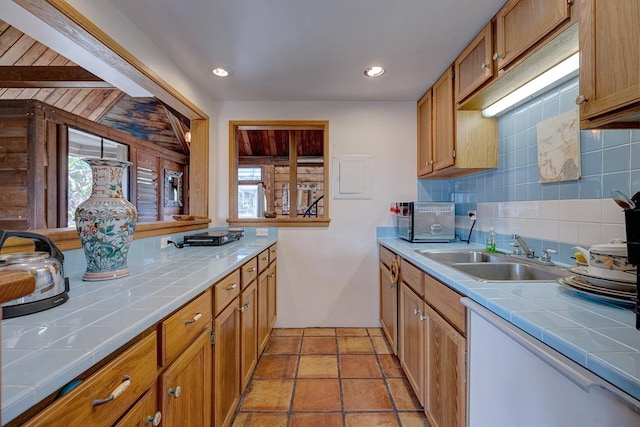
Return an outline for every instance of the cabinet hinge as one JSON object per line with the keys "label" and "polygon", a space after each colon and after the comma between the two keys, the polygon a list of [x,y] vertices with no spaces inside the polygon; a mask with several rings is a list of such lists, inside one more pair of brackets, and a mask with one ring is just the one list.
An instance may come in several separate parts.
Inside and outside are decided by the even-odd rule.
{"label": "cabinet hinge", "polygon": [[456,152],[454,149],[452,153],[452,158],[455,158],[456,156]]}
{"label": "cabinet hinge", "polygon": [[213,330],[210,335],[210,342],[213,346],[215,344],[216,340],[216,334]]}

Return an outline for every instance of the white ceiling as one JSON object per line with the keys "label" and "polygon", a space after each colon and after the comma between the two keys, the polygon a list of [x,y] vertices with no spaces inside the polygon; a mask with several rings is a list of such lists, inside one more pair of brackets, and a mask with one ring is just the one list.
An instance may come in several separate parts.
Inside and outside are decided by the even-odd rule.
{"label": "white ceiling", "polygon": [[[505,0],[185,0],[110,0],[113,4],[145,34],[173,58],[198,85],[209,88],[211,95],[219,101],[417,101],[469,42],[496,13]],[[373,64],[382,65],[387,71],[381,78],[373,79],[363,77],[364,68]],[[216,65],[231,69],[231,76],[224,79],[213,76],[211,70]]]}

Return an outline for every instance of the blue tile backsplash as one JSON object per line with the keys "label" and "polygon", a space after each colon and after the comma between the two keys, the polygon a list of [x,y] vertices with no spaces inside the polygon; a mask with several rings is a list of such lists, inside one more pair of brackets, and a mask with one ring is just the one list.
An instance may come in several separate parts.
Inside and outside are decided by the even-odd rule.
{"label": "blue tile backsplash", "polygon": [[[613,187],[630,195],[640,190],[640,130],[585,130],[580,132],[581,164],[581,178],[576,181],[543,184],[538,182],[537,136],[536,127],[538,122],[576,108],[574,100],[578,95],[578,76],[499,117],[498,124],[499,131],[498,168],[447,180],[418,179],[418,201],[452,201],[456,203],[456,209],[458,234],[468,233],[469,222],[466,217],[468,209],[478,210],[478,224],[471,241],[484,242],[490,225],[497,227],[499,248],[509,250],[510,233],[500,233],[499,227],[504,216],[494,209],[492,220],[484,222],[480,214],[487,205],[506,204],[511,209],[526,209],[528,213],[526,218],[533,227],[530,237],[534,239],[534,246],[558,247],[562,250],[561,257],[568,264],[573,251],[570,247],[576,244],[599,243],[598,238],[605,242],[614,235],[619,238],[621,219],[613,219],[613,227],[608,228],[604,224],[608,219],[590,219],[588,224],[602,226],[601,232],[587,238],[584,230],[582,238],[550,238],[546,220],[562,221],[567,219],[559,218],[549,218],[530,211],[543,202],[552,203],[556,200],[560,209],[571,203],[578,207],[581,200],[585,203],[594,199],[608,199]],[[612,209],[602,200],[603,211]],[[540,229],[547,231],[547,236],[541,239]],[[575,227],[581,227],[577,211]],[[552,227],[563,228],[561,223]],[[519,218],[518,214],[511,217]]]}

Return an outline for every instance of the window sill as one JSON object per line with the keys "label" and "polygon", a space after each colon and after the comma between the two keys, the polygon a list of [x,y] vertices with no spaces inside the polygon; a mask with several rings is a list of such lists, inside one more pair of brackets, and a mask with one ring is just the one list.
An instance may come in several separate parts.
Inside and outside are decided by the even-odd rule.
{"label": "window sill", "polygon": [[[207,228],[209,227],[210,219],[197,219],[188,221],[161,221],[140,223],[136,225],[136,229],[134,235],[134,240],[144,238],[176,233]],[[29,230],[29,231],[49,237],[60,250],[69,250],[82,248],[76,228],[68,227],[70,228],[45,229],[41,230]],[[3,248],[8,250],[2,252],[14,252],[24,250],[23,245],[7,243]],[[9,248],[14,245],[16,248]]]}
{"label": "window sill", "polygon": [[230,227],[263,227],[261,226],[270,227],[328,227],[331,220],[328,218],[272,218],[248,219],[230,218],[226,220]]}

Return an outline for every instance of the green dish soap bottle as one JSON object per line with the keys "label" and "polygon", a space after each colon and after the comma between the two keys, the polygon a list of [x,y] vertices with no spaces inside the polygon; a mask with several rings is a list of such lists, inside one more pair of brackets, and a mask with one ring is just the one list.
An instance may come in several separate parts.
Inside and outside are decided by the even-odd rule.
{"label": "green dish soap bottle", "polygon": [[491,227],[489,231],[489,237],[487,240],[486,247],[486,251],[492,253],[493,253],[497,252],[496,247],[496,235],[495,231],[493,227]]}

